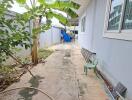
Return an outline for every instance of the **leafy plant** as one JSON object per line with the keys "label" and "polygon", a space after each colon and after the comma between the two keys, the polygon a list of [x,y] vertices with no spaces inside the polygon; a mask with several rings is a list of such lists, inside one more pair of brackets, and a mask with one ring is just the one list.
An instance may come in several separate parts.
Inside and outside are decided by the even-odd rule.
{"label": "leafy plant", "polygon": [[[49,3],[48,0],[30,0],[31,6],[27,6],[26,1],[27,0],[17,0],[18,3],[24,6],[27,10],[27,12],[22,15],[25,16],[26,16],[27,20],[32,19],[34,24],[34,27],[32,31],[34,40],[33,38],[32,56],[32,60],[34,64],[37,64],[38,62],[37,46],[38,40],[38,34],[43,31],[48,30],[51,26],[51,20],[53,17],[57,18],[60,22],[61,23],[65,25],[68,25],[68,21],[67,17],[63,15],[60,13],[58,12],[63,12],[68,13],[66,14],[72,18],[74,18],[78,17],[78,16],[74,10],[75,9],[79,9],[80,5],[70,0],[65,1],[59,0],[54,1],[53,3]],[[47,19],[46,24],[41,25],[40,23],[41,21],[42,16],[43,17],[45,17]],[[39,5],[37,5],[35,4],[39,3]],[[53,0],[49,0],[51,1]]]}
{"label": "leafy plant", "polygon": [[15,69],[11,68],[11,66],[0,66],[0,73],[7,74],[14,72],[14,70]]}
{"label": "leafy plant", "polygon": [[11,6],[11,2],[12,3],[14,2],[11,0],[4,0],[0,2],[0,8],[1,6],[0,11],[0,64],[1,66],[2,62],[6,60],[10,53],[11,55],[13,52],[14,49],[15,51],[15,47],[19,45],[24,46],[25,46],[25,48],[29,47],[30,33],[25,30],[26,29],[26,25],[25,27],[24,23],[21,22],[23,21],[16,18],[17,17],[11,18],[9,18],[6,16],[8,12],[8,8],[12,7]]}
{"label": "leafy plant", "polygon": [[[14,48],[17,48],[17,46],[21,46],[26,48],[24,49],[30,48],[32,43],[32,60],[34,64],[37,64],[38,62],[37,50],[38,38],[39,33],[44,32],[42,31],[48,30],[51,26],[51,19],[54,17],[58,19],[59,21],[65,25],[68,25],[68,22],[67,17],[66,17],[59,12],[65,12],[69,16],[72,18],[78,17],[79,16],[75,13],[74,9],[78,9],[80,6],[80,5],[75,3],[72,1],[66,1],[56,0],[55,2],[51,3],[47,2],[47,0],[30,0],[31,6],[28,5],[26,1],[28,0],[16,0],[17,3],[26,8],[27,12],[26,12],[22,14],[17,14],[15,15],[11,18],[6,18],[6,14],[8,13],[8,9],[10,8],[13,3],[13,0],[1,0],[0,3],[1,8],[0,9],[0,64],[7,59],[7,57],[11,56],[14,58],[13,56],[12,56],[14,52],[13,53]],[[26,24],[29,23],[30,20],[33,24],[33,27],[31,33],[29,32],[31,31],[27,31],[27,28],[29,28],[29,25]],[[44,24],[40,24],[43,17],[46,17],[46,23]],[[39,5],[36,4],[39,3]],[[31,39],[32,37],[32,41]]]}

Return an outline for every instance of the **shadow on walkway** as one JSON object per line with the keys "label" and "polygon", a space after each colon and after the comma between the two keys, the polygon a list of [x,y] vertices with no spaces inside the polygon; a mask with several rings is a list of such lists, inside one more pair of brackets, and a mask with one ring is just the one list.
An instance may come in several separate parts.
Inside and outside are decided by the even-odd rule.
{"label": "shadow on walkway", "polygon": [[[21,98],[16,99],[18,100],[32,100],[32,97],[37,94],[38,94],[38,91],[33,89],[26,88],[22,90],[19,92],[19,95],[21,95]],[[36,78],[32,77],[29,81],[29,83],[32,85],[29,87],[33,87],[37,88],[38,87],[40,82],[42,82],[40,80],[45,78],[43,77],[41,77],[37,75],[37,76],[34,77]]]}

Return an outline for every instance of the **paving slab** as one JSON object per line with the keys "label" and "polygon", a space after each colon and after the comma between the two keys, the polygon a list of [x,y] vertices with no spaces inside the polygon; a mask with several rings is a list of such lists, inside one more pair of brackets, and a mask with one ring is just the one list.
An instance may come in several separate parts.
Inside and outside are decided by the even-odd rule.
{"label": "paving slab", "polygon": [[[108,100],[108,98],[103,88],[102,87],[101,82],[97,78],[93,72],[94,71],[89,71],[88,76],[85,75],[83,71],[83,66],[85,62],[81,54],[80,49],[78,45],[71,43],[67,43],[69,44],[62,44],[54,46],[49,49],[52,49],[56,51],[50,56],[45,60],[48,61],[44,64],[39,64],[36,66],[31,70],[32,72],[36,77],[36,79],[32,78],[29,73],[27,73],[22,76],[20,81],[11,85],[7,90],[10,89],[20,87],[33,87],[38,88],[45,92],[56,100]],[[49,98],[36,90],[24,88],[23,89],[19,89],[17,90],[11,91],[2,95],[0,95],[0,100],[50,100]]]}

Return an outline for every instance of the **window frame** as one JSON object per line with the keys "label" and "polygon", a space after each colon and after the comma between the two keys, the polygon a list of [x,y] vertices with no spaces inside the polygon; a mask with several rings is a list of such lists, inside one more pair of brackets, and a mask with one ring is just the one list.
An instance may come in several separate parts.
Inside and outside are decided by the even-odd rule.
{"label": "window frame", "polygon": [[123,22],[125,13],[126,1],[127,0],[124,0],[123,7],[122,8],[121,17],[119,22],[119,26],[118,30],[108,30],[109,19],[111,8],[112,0],[107,0],[106,11],[105,16],[105,20],[103,37],[110,38],[119,39],[128,40],[132,40],[132,29],[122,29]]}

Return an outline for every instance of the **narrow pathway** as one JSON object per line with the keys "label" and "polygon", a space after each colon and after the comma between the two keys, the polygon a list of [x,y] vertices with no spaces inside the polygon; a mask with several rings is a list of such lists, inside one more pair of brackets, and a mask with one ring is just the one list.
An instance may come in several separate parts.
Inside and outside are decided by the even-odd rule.
{"label": "narrow pathway", "polygon": [[[66,44],[62,45],[63,44],[52,47],[51,49],[55,49],[55,51],[51,56],[46,59],[47,62],[44,64],[40,64],[33,68],[32,71],[37,77],[35,80],[28,74],[30,73],[24,74],[20,81],[20,82],[15,83],[8,88],[9,89],[18,87],[29,86],[35,87],[40,89],[44,91],[54,98],[54,100],[108,100],[106,95],[99,81],[92,71],[90,71],[88,76],[85,76],[83,72],[83,66],[85,62],[80,52],[80,48],[77,45],[73,44]],[[0,100],[51,100],[47,98],[47,97],[35,90],[27,89],[20,89],[22,90],[12,91],[1,96],[0,95]]]}

